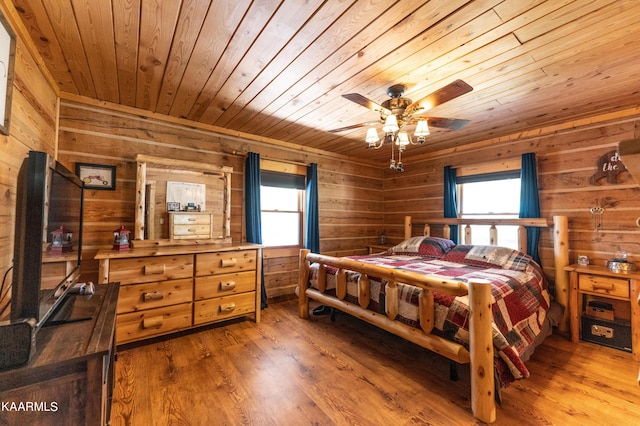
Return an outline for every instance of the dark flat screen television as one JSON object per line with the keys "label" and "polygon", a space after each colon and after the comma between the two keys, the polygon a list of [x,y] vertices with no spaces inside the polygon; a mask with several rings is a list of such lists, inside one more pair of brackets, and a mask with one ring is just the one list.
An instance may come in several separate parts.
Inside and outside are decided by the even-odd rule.
{"label": "dark flat screen television", "polygon": [[[16,201],[16,222],[14,248],[14,262],[11,307],[11,320],[36,319],[36,328],[40,328],[51,314],[63,301],[69,289],[77,282],[80,275],[84,189],[82,181],[74,174],[44,152],[31,151],[19,171]],[[48,266],[59,262],[65,265],[64,272],[52,273]]]}

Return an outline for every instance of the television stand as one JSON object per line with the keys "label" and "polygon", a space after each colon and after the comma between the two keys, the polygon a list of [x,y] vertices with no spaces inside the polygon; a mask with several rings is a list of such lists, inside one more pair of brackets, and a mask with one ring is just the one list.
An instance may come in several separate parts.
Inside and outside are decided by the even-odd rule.
{"label": "television stand", "polygon": [[42,326],[47,327],[81,321],[87,321],[93,319],[99,306],[94,299],[96,294],[87,295],[71,293],[68,293],[64,296],[65,300],[60,304]]}
{"label": "television stand", "polygon": [[10,424],[66,424],[105,425],[109,423],[113,377],[114,346],[116,310],[119,288],[118,282],[96,287],[96,292],[90,296],[69,295],[54,316],[64,311],[66,305],[73,317],[74,309],[86,317],[88,312],[94,312],[89,319],[51,325],[40,328],[36,335],[36,352],[28,365],[0,372],[0,399],[9,409],[2,412],[3,422]]}

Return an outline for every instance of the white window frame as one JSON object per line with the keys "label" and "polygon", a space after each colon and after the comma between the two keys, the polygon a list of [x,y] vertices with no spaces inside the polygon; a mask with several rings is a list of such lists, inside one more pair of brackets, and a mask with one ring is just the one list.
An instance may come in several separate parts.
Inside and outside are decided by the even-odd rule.
{"label": "white window frame", "polygon": [[[486,176],[488,180],[501,180],[492,178],[491,175],[504,173],[514,175],[518,174],[521,168],[521,162],[519,158],[513,160],[496,163],[490,163],[465,167],[456,169],[456,180],[467,180],[477,177],[482,181],[482,176]],[[480,218],[484,219],[489,218],[519,218],[519,207],[517,212],[507,212],[467,213],[463,212],[464,183],[456,182],[456,194],[458,202],[458,219]],[[508,225],[496,225],[498,233],[497,245],[507,246],[511,248],[518,249],[517,227]],[[475,225],[471,227],[472,233],[472,240],[474,244],[488,244],[489,226]],[[464,228],[459,226],[458,231],[459,242],[464,240]],[[476,238],[481,231],[482,239]],[[505,177],[505,179],[513,179],[513,177]],[[518,200],[520,194],[518,188]],[[465,179],[458,179],[461,177]]]}

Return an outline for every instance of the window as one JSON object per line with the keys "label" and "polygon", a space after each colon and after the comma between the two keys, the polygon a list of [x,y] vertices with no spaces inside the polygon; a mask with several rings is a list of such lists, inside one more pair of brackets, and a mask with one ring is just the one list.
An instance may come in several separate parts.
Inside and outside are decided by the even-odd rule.
{"label": "window", "polygon": [[[502,172],[456,177],[457,184],[458,200],[460,200],[459,211],[459,217],[464,218],[518,218],[520,209],[520,170]],[[503,225],[498,227],[498,245],[514,248],[518,248],[517,226],[511,226]],[[473,244],[490,244],[489,226],[473,225],[472,228]],[[461,228],[458,232],[465,232]]]}
{"label": "window", "polygon": [[261,170],[261,210],[262,244],[267,247],[280,246],[296,246],[301,247],[303,243],[303,237],[305,181],[306,176]]}

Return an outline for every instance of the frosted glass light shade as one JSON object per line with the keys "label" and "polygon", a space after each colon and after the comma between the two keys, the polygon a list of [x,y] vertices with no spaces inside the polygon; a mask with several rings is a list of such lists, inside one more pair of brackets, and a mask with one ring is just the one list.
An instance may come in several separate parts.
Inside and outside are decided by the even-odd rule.
{"label": "frosted glass light shade", "polygon": [[379,141],[379,137],[375,128],[372,127],[367,130],[367,132],[365,140],[367,143],[375,143]]}
{"label": "frosted glass light shade", "polygon": [[427,120],[419,120],[417,123],[416,129],[414,135],[417,137],[425,137],[429,135],[430,133],[428,126]]}
{"label": "frosted glass light shade", "polygon": [[383,127],[383,131],[387,133],[393,133],[399,130],[399,128],[396,117],[395,115],[388,115],[386,119]]}

